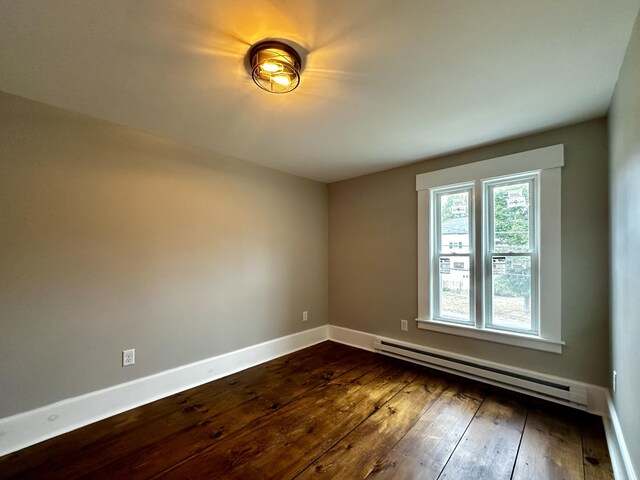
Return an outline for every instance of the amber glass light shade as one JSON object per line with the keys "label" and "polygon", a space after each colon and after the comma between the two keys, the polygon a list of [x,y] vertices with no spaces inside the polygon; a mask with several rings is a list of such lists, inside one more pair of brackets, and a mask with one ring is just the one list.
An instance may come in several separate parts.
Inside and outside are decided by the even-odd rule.
{"label": "amber glass light shade", "polygon": [[252,77],[257,86],[270,93],[286,93],[295,89],[300,84],[300,74],[301,62],[300,57],[296,51],[291,47],[281,42],[275,41],[264,41],[256,44],[252,47],[249,53],[252,72]]}

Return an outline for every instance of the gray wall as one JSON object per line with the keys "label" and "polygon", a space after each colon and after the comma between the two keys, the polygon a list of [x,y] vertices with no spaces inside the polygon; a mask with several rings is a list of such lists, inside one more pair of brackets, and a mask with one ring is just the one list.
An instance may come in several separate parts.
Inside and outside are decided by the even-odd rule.
{"label": "gray wall", "polygon": [[[609,377],[608,282],[608,212],[607,127],[605,118],[410,165],[329,185],[329,318],[331,324],[363,331],[601,385],[607,385]],[[562,355],[553,354],[417,329],[413,320],[417,315],[417,198],[415,188],[415,174],[552,145],[565,144],[565,165],[562,176],[562,336],[566,343]],[[411,320],[409,332],[400,332],[400,322],[402,318]]]}
{"label": "gray wall", "polygon": [[609,117],[610,145],[611,231],[611,269],[612,363],[618,374],[617,391],[613,397],[626,442],[630,450],[635,471],[640,475],[640,375],[637,370],[640,365],[640,15],[634,29],[615,91]]}
{"label": "gray wall", "polygon": [[[5,416],[257,343],[327,323],[327,185],[220,156],[151,135],[6,94],[0,93],[0,417]],[[137,364],[123,369],[119,363],[123,348],[136,348]],[[309,310],[310,320],[302,324],[302,310]]]}

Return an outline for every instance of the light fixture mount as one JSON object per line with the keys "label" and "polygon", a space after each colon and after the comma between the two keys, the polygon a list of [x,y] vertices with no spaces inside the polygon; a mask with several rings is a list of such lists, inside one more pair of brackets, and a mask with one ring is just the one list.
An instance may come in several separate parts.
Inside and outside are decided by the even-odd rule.
{"label": "light fixture mount", "polygon": [[289,92],[295,89],[300,83],[301,58],[297,51],[289,45],[281,41],[275,40],[263,40],[253,45],[249,51],[249,59],[251,67],[251,72],[254,82],[262,89],[268,92],[281,94]]}

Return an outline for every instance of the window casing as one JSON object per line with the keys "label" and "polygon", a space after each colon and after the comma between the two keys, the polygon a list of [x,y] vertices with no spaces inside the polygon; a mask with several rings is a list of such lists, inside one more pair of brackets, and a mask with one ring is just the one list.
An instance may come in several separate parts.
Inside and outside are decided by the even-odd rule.
{"label": "window casing", "polygon": [[563,145],[536,150],[423,174],[417,176],[418,206],[419,282],[419,314],[417,320],[419,328],[552,352],[561,354],[560,317],[561,312],[560,239],[560,170],[563,164]]}

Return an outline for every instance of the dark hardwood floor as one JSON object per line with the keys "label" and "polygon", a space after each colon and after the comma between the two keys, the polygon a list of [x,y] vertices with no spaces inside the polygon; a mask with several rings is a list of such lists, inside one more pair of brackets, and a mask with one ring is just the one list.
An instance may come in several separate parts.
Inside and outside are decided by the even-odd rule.
{"label": "dark hardwood floor", "polygon": [[124,413],[0,458],[0,478],[51,479],[134,479],[139,478],[212,479],[375,479],[384,478],[421,479],[613,479],[601,419],[595,416],[400,361],[331,342],[326,342]]}

